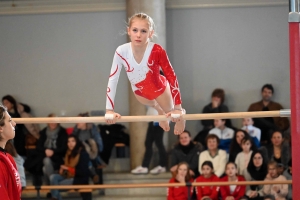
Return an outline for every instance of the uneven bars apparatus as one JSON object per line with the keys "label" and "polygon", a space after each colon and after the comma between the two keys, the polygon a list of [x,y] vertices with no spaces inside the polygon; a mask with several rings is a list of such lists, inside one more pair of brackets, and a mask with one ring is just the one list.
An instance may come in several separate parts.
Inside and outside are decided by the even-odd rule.
{"label": "uneven bars apparatus", "polygon": [[[249,117],[253,118],[270,117],[290,117],[291,113],[290,109],[281,109],[283,110],[272,111],[268,111],[246,112],[231,112],[225,113],[203,114],[186,114],[181,116],[185,120],[193,120],[216,119],[223,119],[244,118]],[[96,123],[105,122],[105,117],[46,117],[42,118],[12,118],[17,124],[40,123],[81,123],[79,122],[88,123]],[[122,117],[116,121],[119,122],[139,122],[160,121],[165,121],[170,119],[163,115],[154,115],[150,116],[147,115],[143,116],[120,116]]]}
{"label": "uneven bars apparatus", "polygon": [[[93,185],[69,185],[71,186],[65,185],[50,185],[40,186],[40,189],[44,190],[53,189],[63,189],[61,190],[70,189],[100,189],[129,188],[143,188],[164,187],[172,187],[187,186],[187,184],[185,183],[138,183],[133,184],[115,184]],[[198,186],[216,186],[237,185],[261,185],[282,184],[292,184],[292,180],[288,180],[286,181],[249,181],[229,182],[230,181],[222,182],[194,182],[189,185],[195,187]],[[37,190],[36,186],[28,186],[24,188],[27,190]]]}

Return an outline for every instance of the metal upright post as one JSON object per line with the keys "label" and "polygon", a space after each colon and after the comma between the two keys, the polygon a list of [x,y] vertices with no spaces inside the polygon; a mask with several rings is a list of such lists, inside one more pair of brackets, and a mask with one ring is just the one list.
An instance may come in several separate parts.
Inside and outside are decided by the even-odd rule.
{"label": "metal upright post", "polygon": [[292,196],[296,199],[300,196],[300,190],[297,189],[300,184],[300,159],[298,159],[300,148],[300,87],[300,28],[299,24],[300,22],[299,4],[299,0],[290,0],[289,19],[289,38],[290,60],[290,88],[291,120],[291,128],[292,150],[292,155],[293,161],[292,165],[293,183],[293,192]]}

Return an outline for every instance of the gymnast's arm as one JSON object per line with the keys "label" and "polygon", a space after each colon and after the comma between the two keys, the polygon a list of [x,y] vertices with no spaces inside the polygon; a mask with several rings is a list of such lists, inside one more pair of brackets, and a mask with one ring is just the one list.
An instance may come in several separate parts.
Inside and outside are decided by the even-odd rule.
{"label": "gymnast's arm", "polygon": [[181,100],[181,96],[178,81],[174,70],[169,60],[165,50],[162,48],[161,47],[159,58],[159,63],[161,67],[163,72],[167,79],[170,85],[171,95],[172,95],[175,107],[181,109],[181,105],[182,101]]}
{"label": "gymnast's arm", "polygon": [[117,49],[114,55],[113,61],[110,74],[107,88],[106,99],[106,114],[114,114],[114,120],[106,120],[107,123],[111,124],[115,123],[115,118],[120,118],[120,116],[119,114],[114,112],[114,102],[117,86],[121,70],[122,66],[122,63],[117,52],[119,50]]}

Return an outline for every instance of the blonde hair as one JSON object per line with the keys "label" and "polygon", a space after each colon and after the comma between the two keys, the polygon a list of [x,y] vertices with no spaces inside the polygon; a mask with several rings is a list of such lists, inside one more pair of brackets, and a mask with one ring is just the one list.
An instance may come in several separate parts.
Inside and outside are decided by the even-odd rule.
{"label": "blonde hair", "polygon": [[155,25],[153,19],[148,15],[144,13],[137,13],[133,15],[128,19],[127,27],[128,26],[129,27],[131,27],[132,23],[134,19],[139,18],[137,19],[147,20],[147,21],[149,25],[149,29],[150,31],[154,31],[155,29]]}

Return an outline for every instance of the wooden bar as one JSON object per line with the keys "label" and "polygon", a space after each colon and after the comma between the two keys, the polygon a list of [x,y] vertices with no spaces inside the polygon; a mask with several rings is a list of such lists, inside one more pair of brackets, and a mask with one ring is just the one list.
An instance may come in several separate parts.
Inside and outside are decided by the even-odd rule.
{"label": "wooden bar", "polygon": [[[232,112],[224,113],[202,114],[186,114],[181,117],[186,120],[193,120],[216,119],[227,119],[242,118],[249,117],[253,118],[270,117],[280,117],[280,110],[276,111],[268,111],[246,112]],[[79,122],[88,123],[105,123],[105,117],[48,117],[42,118],[12,118],[18,124],[25,124],[32,123],[30,124],[47,123],[81,123]],[[155,115],[151,116],[123,116],[116,122],[139,122],[144,121],[148,122],[153,121],[165,121],[170,119],[163,115]]]}
{"label": "wooden bar", "polygon": [[[173,187],[186,186],[186,184],[184,183],[140,183],[136,184],[116,184],[94,185],[49,185],[41,186],[40,190],[59,189],[94,189],[103,189],[108,188],[106,189],[120,188],[118,189],[125,188],[143,188],[164,187]],[[237,185],[260,185],[281,184],[292,184],[292,180],[287,180],[289,181],[251,181],[229,182],[201,182],[197,183],[193,181],[192,186],[216,186]],[[36,186],[28,186],[23,190],[36,190]]]}

